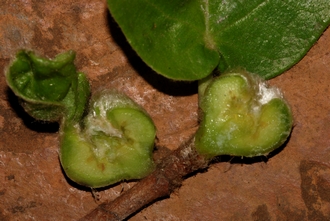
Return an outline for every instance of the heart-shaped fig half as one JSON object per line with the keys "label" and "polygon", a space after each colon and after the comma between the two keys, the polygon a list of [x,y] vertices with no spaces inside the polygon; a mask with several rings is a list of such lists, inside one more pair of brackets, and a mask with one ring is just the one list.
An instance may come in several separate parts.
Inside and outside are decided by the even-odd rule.
{"label": "heart-shaped fig half", "polygon": [[61,131],[61,142],[60,157],[63,169],[69,178],[79,184],[93,188],[104,187],[122,180],[139,179],[149,174],[154,168],[154,164],[152,156],[156,131],[154,124],[150,117],[144,110],[125,95],[114,91],[103,91],[93,95],[90,105],[89,112],[81,125],[64,125]]}
{"label": "heart-shaped fig half", "polygon": [[204,90],[200,90],[200,105],[202,114],[200,127],[196,134],[195,144],[198,151],[205,156],[212,157],[220,155],[228,155],[249,157],[265,155],[282,145],[286,140],[291,132],[293,121],[291,110],[279,89],[269,86],[257,76],[243,71],[223,74],[216,78],[208,81],[208,85],[202,84]]}

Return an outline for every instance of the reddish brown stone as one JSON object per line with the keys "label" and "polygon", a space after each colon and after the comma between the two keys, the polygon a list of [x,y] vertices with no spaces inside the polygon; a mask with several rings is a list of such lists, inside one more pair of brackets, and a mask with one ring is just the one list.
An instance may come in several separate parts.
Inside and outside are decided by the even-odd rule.
{"label": "reddish brown stone", "polygon": [[[290,139],[285,146],[270,158],[258,158],[253,160],[221,158],[205,172],[196,174],[183,182],[183,186],[169,198],[157,202],[129,219],[133,221],[144,220],[299,220],[330,218],[329,188],[330,180],[330,30],[327,30],[317,43],[299,63],[282,75],[269,82],[281,88],[292,107],[295,120],[295,125]],[[173,82],[153,73],[136,55],[128,45],[106,9],[106,1],[100,0],[62,1],[2,0],[0,12],[0,65],[3,70],[18,49],[25,48],[36,50],[41,54],[51,57],[58,53],[71,49],[77,51],[77,65],[80,70],[85,72],[91,81],[93,91],[100,87],[116,88],[126,93],[145,108],[149,112],[157,127],[157,145],[175,149],[197,129],[197,87],[195,83]],[[27,116],[18,105],[16,99],[6,86],[4,75],[0,76],[0,220],[77,220],[96,207],[99,202],[95,202],[90,190],[76,186],[65,178],[59,164],[57,125],[40,123]],[[100,202],[115,198],[135,183],[128,182],[112,186],[99,192]]]}

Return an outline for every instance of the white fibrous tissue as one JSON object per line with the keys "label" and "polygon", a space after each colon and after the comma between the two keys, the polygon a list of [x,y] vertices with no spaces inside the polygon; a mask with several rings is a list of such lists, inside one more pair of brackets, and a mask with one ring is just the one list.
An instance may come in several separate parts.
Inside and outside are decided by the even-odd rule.
{"label": "white fibrous tissue", "polygon": [[267,103],[271,100],[275,98],[282,98],[282,94],[278,88],[274,87],[269,87],[265,82],[261,82],[257,85],[259,85],[258,95],[259,99],[259,103],[262,105]]}

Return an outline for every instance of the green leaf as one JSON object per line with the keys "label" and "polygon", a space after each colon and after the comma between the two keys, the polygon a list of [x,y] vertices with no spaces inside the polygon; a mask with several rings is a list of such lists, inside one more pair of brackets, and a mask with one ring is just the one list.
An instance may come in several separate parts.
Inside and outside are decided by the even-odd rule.
{"label": "green leaf", "polygon": [[6,79],[9,86],[16,95],[20,98],[21,104],[27,112],[36,119],[47,121],[59,121],[63,119],[77,121],[81,119],[90,94],[89,84],[86,76],[82,73],[77,72],[73,62],[75,58],[75,52],[71,51],[57,55],[53,60],[40,57],[30,51],[23,50],[17,53],[16,57],[11,64],[6,73]]}
{"label": "green leaf", "polygon": [[204,82],[201,86],[203,89],[199,91],[201,100],[201,107],[203,114],[200,126],[196,134],[195,140],[196,148],[200,153],[210,158],[219,155],[229,155],[251,157],[267,154],[283,144],[290,134],[293,122],[291,110],[278,89],[270,87],[257,76],[241,71],[236,71],[224,74],[213,80]]}
{"label": "green leaf", "polygon": [[110,12],[121,28],[128,41],[144,61],[157,72],[169,78],[181,80],[195,80],[204,78],[212,72],[217,67],[222,71],[237,67],[241,67],[252,73],[257,73],[264,78],[268,79],[277,76],[300,60],[315,42],[330,23],[330,4],[328,0],[186,0],[177,1],[171,0],[107,0]]}

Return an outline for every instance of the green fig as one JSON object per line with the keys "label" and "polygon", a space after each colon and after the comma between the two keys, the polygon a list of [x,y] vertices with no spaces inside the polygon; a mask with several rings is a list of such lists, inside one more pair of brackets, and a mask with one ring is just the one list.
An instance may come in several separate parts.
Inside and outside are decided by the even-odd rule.
{"label": "green fig", "polygon": [[200,106],[202,111],[201,124],[196,134],[196,138],[195,142],[197,150],[202,154],[211,157],[219,155],[228,155],[249,157],[265,155],[282,145],[286,140],[290,134],[293,122],[293,118],[290,108],[279,89],[273,87],[269,87],[259,76],[242,71],[237,71],[221,75],[211,81],[209,80],[202,82],[200,92]]}
{"label": "green fig", "polygon": [[152,154],[156,130],[152,120],[145,111],[125,95],[115,91],[102,91],[95,94],[92,98],[88,114],[82,122],[82,125],[77,125],[65,124],[61,131],[61,140],[60,159],[64,170],[67,176],[78,184],[94,188],[103,187],[124,180],[137,179],[142,178],[150,173],[154,168],[154,163],[152,158]]}

